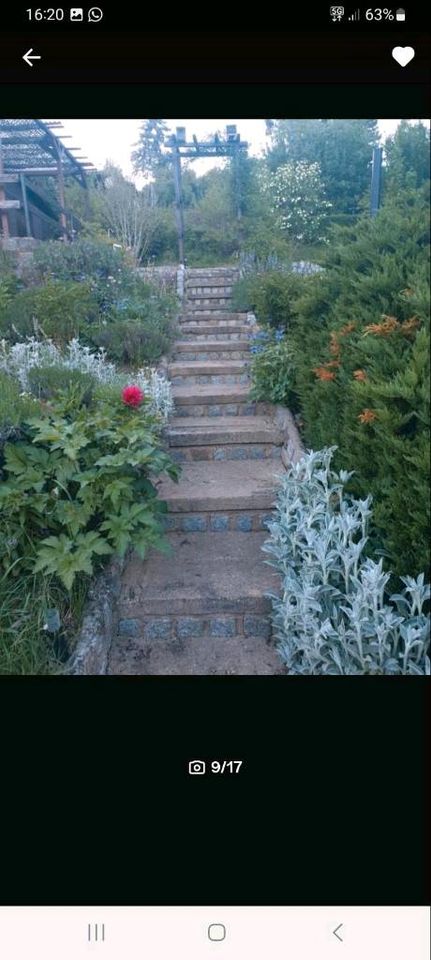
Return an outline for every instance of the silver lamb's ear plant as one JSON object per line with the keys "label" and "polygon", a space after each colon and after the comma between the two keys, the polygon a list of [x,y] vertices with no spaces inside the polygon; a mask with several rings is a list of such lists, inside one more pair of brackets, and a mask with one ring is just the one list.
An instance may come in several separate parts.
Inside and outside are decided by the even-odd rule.
{"label": "silver lamb's ear plant", "polygon": [[262,548],[271,558],[268,562],[282,575],[282,596],[271,595],[273,606],[273,629],[280,653],[290,673],[320,675],[422,675],[431,673],[429,657],[430,620],[423,607],[430,597],[430,586],[424,583],[424,576],[400,578],[405,585],[403,592],[384,600],[390,574],[383,571],[383,561],[376,562],[363,556],[371,510],[371,496],[361,501],[344,495],[344,487],[352,474],[346,471],[334,472],[329,468],[336,446],[318,451],[309,451],[282,476],[272,521],[268,525],[270,536]]}
{"label": "silver lamb's ear plant", "polygon": [[114,363],[107,362],[105,349],[101,349],[93,353],[76,338],[70,341],[63,352],[49,339],[40,341],[32,337],[23,342],[11,346],[4,340],[0,340],[0,369],[18,380],[23,391],[28,391],[28,374],[33,367],[56,366],[77,370],[90,374],[98,382],[115,386],[120,388],[133,382],[140,386],[150,401],[149,410],[160,418],[161,423],[166,420],[174,408],[171,383],[153,368],[144,368],[126,375],[119,372]]}

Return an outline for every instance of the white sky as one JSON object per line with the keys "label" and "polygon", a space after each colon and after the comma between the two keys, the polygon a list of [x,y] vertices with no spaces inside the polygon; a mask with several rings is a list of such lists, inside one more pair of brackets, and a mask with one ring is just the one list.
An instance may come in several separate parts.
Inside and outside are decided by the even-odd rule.
{"label": "white sky", "polygon": [[[130,157],[133,147],[137,143],[140,127],[143,121],[139,119],[66,119],[62,121],[64,128],[64,133],[72,135],[73,139],[64,141],[66,146],[76,146],[100,170],[108,159],[121,168],[125,175],[136,180],[138,186],[143,179],[134,177]],[[173,132],[177,126],[186,126],[187,140],[195,133],[199,139],[218,130],[223,131],[227,124],[236,124],[242,139],[249,141],[251,155],[257,156],[263,152],[267,143],[265,123],[264,119],[167,119],[167,124]],[[393,133],[400,122],[399,118],[378,120],[380,135],[384,138]],[[193,162],[192,168],[200,175],[215,166],[220,165],[220,161],[209,159],[201,159]]]}

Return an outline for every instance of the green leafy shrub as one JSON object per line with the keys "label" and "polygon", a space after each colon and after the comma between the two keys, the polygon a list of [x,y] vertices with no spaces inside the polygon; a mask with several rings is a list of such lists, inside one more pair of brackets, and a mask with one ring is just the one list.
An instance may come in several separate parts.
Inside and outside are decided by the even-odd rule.
{"label": "green leafy shrub", "polygon": [[315,279],[311,278],[305,295],[297,302],[297,317],[292,324],[289,335],[294,354],[295,374],[294,388],[299,397],[304,421],[305,442],[315,449],[337,444],[336,467],[353,467],[355,472],[348,486],[354,496],[374,495],[373,547],[386,552],[396,575],[408,569],[413,576],[429,570],[429,220],[428,197],[423,190],[404,192],[383,206],[377,217],[362,216],[355,227],[334,232],[334,244],[329,248],[325,273]]}
{"label": "green leafy shrub", "polygon": [[115,361],[125,364],[138,365],[156,360],[169,349],[171,339],[170,334],[170,325],[166,324],[164,330],[154,321],[146,322],[130,319],[111,323],[93,335],[92,340],[97,346],[105,349],[108,356]]}
{"label": "green leafy shrub", "polygon": [[252,389],[250,395],[254,400],[284,405],[292,410],[296,410],[298,406],[298,399],[293,389],[295,372],[292,354],[287,338],[267,343],[253,358],[251,368]]}
{"label": "green leafy shrub", "polygon": [[1,335],[13,343],[41,332],[45,337],[52,337],[57,343],[64,343],[78,336],[85,326],[96,321],[98,316],[97,304],[87,284],[80,282],[49,280],[45,285],[31,287],[19,292],[12,298],[0,315]]}
{"label": "green leafy shrub", "polygon": [[76,407],[87,406],[91,403],[96,383],[95,379],[91,374],[75,369],[68,369],[62,366],[35,366],[29,370],[28,375],[29,390],[37,398],[44,401],[53,400],[67,397],[72,409]]}
{"label": "green leafy shrub", "polygon": [[46,281],[50,278],[56,278],[60,280],[80,282],[89,278],[102,281],[107,280],[111,277],[118,280],[125,274],[129,276],[131,271],[123,251],[109,243],[88,239],[79,239],[71,244],[64,244],[58,241],[46,242],[38,247],[34,254],[34,268],[35,274],[39,281]]}
{"label": "green leafy shrub", "polygon": [[21,427],[28,417],[35,416],[39,411],[39,406],[34,399],[27,395],[22,395],[19,384],[11,377],[0,370],[0,467],[1,465],[3,446],[7,439],[11,439],[20,436]]}
{"label": "green leafy shrub", "polygon": [[233,288],[233,309],[238,311],[253,310],[260,321],[275,327],[282,327],[287,330],[292,320],[296,315],[296,306],[298,298],[302,296],[310,279],[291,272],[282,272],[275,270],[243,277]]}
{"label": "green leafy shrub", "polygon": [[21,571],[43,572],[57,576],[69,591],[77,574],[92,574],[95,561],[114,552],[123,555],[130,544],[143,557],[150,545],[163,548],[164,542],[158,518],[165,505],[158,500],[152,477],[164,471],[176,479],[179,470],[161,447],[155,418],[146,412],[146,404],[133,408],[123,403],[119,394],[116,402],[101,402],[89,410],[82,408],[72,416],[64,416],[54,408],[41,417],[30,419],[25,438],[16,443],[5,443],[3,473],[0,485],[0,559],[5,570],[18,563]]}
{"label": "green leafy shrub", "polygon": [[385,594],[391,574],[383,572],[383,560],[375,561],[365,555],[371,498],[356,500],[345,495],[345,485],[351,475],[346,470],[336,474],[329,468],[335,448],[327,448],[316,452],[310,451],[283,476],[278,495],[274,520],[269,523],[270,538],[263,547],[282,578],[282,595],[273,597],[273,625],[283,658],[291,674],[380,675],[416,675],[430,672],[428,652],[431,621],[425,612],[431,592],[421,573],[417,578],[403,576],[404,590],[389,597]]}
{"label": "green leafy shrub", "polygon": [[86,335],[92,344],[105,350],[111,359],[121,363],[134,366],[155,361],[168,350],[176,328],[175,319],[178,308],[178,302],[176,296],[155,289],[138,278],[137,286],[132,295],[120,298],[112,308],[108,321],[97,328],[89,328]]}
{"label": "green leafy shrub", "polygon": [[58,282],[84,284],[91,295],[95,305],[98,319],[109,319],[119,300],[137,294],[141,300],[143,284],[122,250],[110,243],[84,238],[69,244],[63,244],[58,241],[46,242],[35,251],[33,270],[33,281],[38,284],[46,284],[54,280]]}

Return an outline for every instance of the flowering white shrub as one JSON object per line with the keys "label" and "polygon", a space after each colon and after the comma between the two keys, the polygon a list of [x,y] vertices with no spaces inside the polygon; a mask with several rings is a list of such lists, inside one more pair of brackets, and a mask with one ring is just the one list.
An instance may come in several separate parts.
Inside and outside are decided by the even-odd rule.
{"label": "flowering white shrub", "polygon": [[76,338],[69,342],[64,353],[50,340],[40,341],[33,337],[25,341],[11,346],[4,340],[0,340],[0,369],[19,381],[23,392],[28,390],[28,373],[33,367],[60,366],[90,374],[100,383],[116,385],[120,388],[132,382],[138,384],[150,400],[149,409],[163,420],[166,420],[173,408],[173,404],[171,384],[153,368],[143,368],[135,373],[125,374],[118,371],[115,364],[106,361],[106,353],[102,348],[94,354]]}
{"label": "flowering white shrub", "polygon": [[282,596],[272,596],[274,630],[281,654],[291,674],[405,674],[410,675],[430,673],[429,657],[430,619],[423,610],[431,595],[422,573],[417,578],[401,577],[405,589],[385,600],[385,590],[391,574],[383,572],[383,562],[363,557],[372,498],[357,500],[343,495],[344,486],[352,474],[346,471],[334,472],[329,469],[335,446],[315,452],[310,451],[281,478],[274,520],[268,523],[270,538],[262,547],[272,558],[269,562],[282,575]]}
{"label": "flowering white shrub", "polygon": [[293,239],[305,243],[321,242],[325,240],[324,231],[325,222],[332,205],[326,198],[319,163],[310,163],[306,161],[289,161],[282,165],[274,172],[263,170],[260,179],[263,192],[268,198],[273,210],[277,215],[278,226]]}

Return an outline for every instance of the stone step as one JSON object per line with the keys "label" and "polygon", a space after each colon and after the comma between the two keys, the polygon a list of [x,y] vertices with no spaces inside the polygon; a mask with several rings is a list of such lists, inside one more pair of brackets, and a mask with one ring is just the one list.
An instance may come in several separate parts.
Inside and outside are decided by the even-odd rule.
{"label": "stone step", "polygon": [[273,645],[270,641],[270,622],[271,602],[264,594],[278,591],[281,582],[275,571],[265,563],[261,547],[267,535],[263,533],[250,533],[246,539],[240,532],[202,534],[167,534],[173,552],[167,556],[151,550],[145,562],[134,556],[123,574],[119,605],[118,635],[111,648],[109,670],[110,674],[185,675],[232,674],[255,675],[283,673],[284,669]]}
{"label": "stone step", "polygon": [[181,463],[208,460],[222,461],[229,460],[246,460],[279,459],[281,455],[282,434],[275,426],[271,418],[259,417],[227,417],[173,418],[165,430],[165,436],[168,442],[170,455],[177,462]]}
{"label": "stone step", "polygon": [[282,433],[276,426],[271,418],[262,416],[252,418],[248,417],[236,418],[233,423],[230,417],[217,418],[216,422],[211,418],[199,417],[189,419],[185,424],[182,418],[172,418],[165,431],[165,435],[169,437],[169,442],[171,447],[192,445],[196,446],[222,443],[227,444],[282,443]]}
{"label": "stone step", "polygon": [[251,326],[234,324],[227,326],[220,327],[215,324],[200,324],[199,326],[195,324],[183,323],[180,328],[180,332],[181,336],[185,342],[190,342],[195,340],[201,344],[205,344],[209,341],[219,341],[226,342],[243,340],[244,338],[252,336],[252,330]]}
{"label": "stone step", "polygon": [[216,293],[191,293],[187,291],[185,299],[186,303],[190,301],[190,302],[201,301],[203,302],[208,301],[224,302],[231,299],[230,293],[226,294],[218,292]]}
{"label": "stone step", "polygon": [[184,324],[200,326],[200,324],[223,327],[239,323],[244,323],[245,314],[236,312],[219,312],[217,315],[212,312],[208,313],[200,313],[196,311],[191,313],[183,311],[180,320],[180,327]]}
{"label": "stone step", "polygon": [[[172,459],[178,463],[186,463],[204,461],[219,461],[260,460],[265,459],[280,460],[282,448],[271,443],[239,444],[221,444],[202,446],[189,446],[170,448],[169,452]],[[228,418],[236,420],[237,416]]]}
{"label": "stone step", "polygon": [[169,513],[194,514],[200,513],[205,514],[223,511],[263,511],[267,513],[271,511],[278,483],[277,477],[284,473],[283,465],[269,460],[247,462],[246,469],[243,462],[197,462],[184,464],[179,481],[176,482],[168,477],[160,478],[157,482],[158,496],[167,503]]}
{"label": "stone step", "polygon": [[225,269],[218,272],[202,268],[201,270],[191,272],[187,271],[185,278],[185,283],[188,284],[196,282],[201,282],[204,280],[214,281],[216,283],[221,284],[227,281],[231,281],[231,282],[239,277],[239,271],[234,268],[230,269]]}
{"label": "stone step", "polygon": [[184,321],[180,322],[178,327],[181,337],[185,339],[218,339],[221,337],[228,337],[232,335],[248,337],[253,333],[253,327],[249,324],[235,320],[220,322],[216,320],[209,320],[200,323]]}
{"label": "stone step", "polygon": [[205,302],[207,303],[197,302],[194,305],[186,303],[183,308],[183,312],[187,315],[188,320],[192,319],[196,316],[204,320],[213,319],[221,319],[224,315],[229,314],[229,318],[235,317],[235,311],[229,312],[229,303],[223,304]]}
{"label": "stone step", "polygon": [[218,286],[206,285],[201,284],[197,285],[193,284],[194,285],[186,287],[185,295],[186,300],[201,299],[231,299],[232,295],[232,285],[223,285]]}
{"label": "stone step", "polygon": [[231,296],[234,284],[234,281],[228,280],[216,281],[218,280],[211,279],[205,280],[200,280],[186,283],[185,288],[185,293],[187,297],[192,296],[200,296],[204,295],[211,296]]}
{"label": "stone step", "polygon": [[278,482],[276,478],[284,473],[282,462],[267,458],[258,462],[249,460],[245,466],[244,461],[220,460],[184,462],[179,483],[173,487],[171,481],[159,485],[159,497],[167,503],[168,513],[162,517],[163,528],[167,531],[190,533],[227,532],[250,533],[265,530],[272,517],[272,510]]}
{"label": "stone step", "polygon": [[180,362],[225,361],[251,360],[250,345],[246,339],[240,341],[227,341],[223,342],[217,341],[198,342],[194,341],[176,341],[173,347],[172,360]]}
{"label": "stone step", "polygon": [[231,280],[239,279],[239,272],[238,268],[232,267],[227,267],[225,268],[194,268],[186,270],[185,279],[185,283],[199,279],[212,279],[214,278],[221,281],[227,278]]}
{"label": "stone step", "polygon": [[189,290],[205,288],[210,288],[215,291],[226,288],[232,288],[236,282],[236,278],[232,276],[228,276],[222,275],[212,277],[204,274],[198,277],[186,278],[185,283],[185,290]]}
{"label": "stone step", "polygon": [[[221,348],[229,352],[234,352],[240,350],[248,351],[250,345],[247,339],[234,342],[227,342],[223,344],[216,340],[209,340],[205,342],[204,348],[207,353],[215,353],[219,352]],[[202,348],[202,344],[199,340],[187,341],[177,340],[174,344],[174,350],[180,353],[185,352],[190,353],[195,349],[199,352]]]}
{"label": "stone step", "polygon": [[249,376],[247,370],[247,364],[245,360],[230,361],[226,360],[192,360],[170,363],[168,367],[168,376],[173,386],[184,386],[218,384],[244,384],[249,382]]}
{"label": "stone step", "polygon": [[271,405],[266,403],[259,403],[251,400],[249,396],[250,386],[243,384],[224,385],[200,384],[198,385],[190,385],[174,386],[172,391],[175,407],[175,416],[180,417],[198,417],[241,416],[268,415],[271,411]]}

